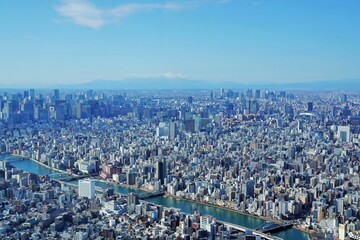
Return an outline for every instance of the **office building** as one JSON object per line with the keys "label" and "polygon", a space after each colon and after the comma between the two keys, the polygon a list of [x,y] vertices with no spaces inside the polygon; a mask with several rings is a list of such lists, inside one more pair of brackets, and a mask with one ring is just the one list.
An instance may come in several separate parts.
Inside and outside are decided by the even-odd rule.
{"label": "office building", "polygon": [[96,198],[95,197],[95,180],[93,179],[82,179],[84,180],[79,180],[78,186],[79,190],[78,188],[79,197],[86,197],[90,199]]}
{"label": "office building", "polygon": [[338,126],[338,130],[337,135],[338,139],[342,142],[350,142],[351,138],[350,133],[350,126]]}
{"label": "office building", "polygon": [[313,111],[313,102],[308,102],[307,105],[307,111],[309,112]]}
{"label": "office building", "polygon": [[126,183],[129,185],[134,185],[135,183],[136,174],[135,173],[133,170],[129,170],[126,174]]}
{"label": "office building", "polygon": [[29,93],[29,97],[30,96],[32,100],[35,99],[35,90],[34,89],[30,89]]}
{"label": "office building", "polygon": [[169,127],[169,137],[172,141],[173,140],[177,137],[178,132],[178,128],[176,123],[174,122],[170,122]]}
{"label": "office building", "polygon": [[130,205],[134,205],[139,204],[139,198],[137,194],[132,192],[128,194],[127,199],[127,204]]}
{"label": "office building", "polygon": [[161,181],[161,184],[164,184],[164,179],[166,175],[166,171],[165,166],[166,168],[166,163],[160,160],[156,164],[156,178]]}
{"label": "office building", "polygon": [[54,89],[54,101],[60,100],[60,94],[59,89]]}

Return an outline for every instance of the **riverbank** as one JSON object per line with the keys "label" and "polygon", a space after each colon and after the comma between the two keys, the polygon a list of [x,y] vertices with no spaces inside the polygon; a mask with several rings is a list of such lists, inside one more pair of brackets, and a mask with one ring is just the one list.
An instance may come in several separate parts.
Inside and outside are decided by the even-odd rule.
{"label": "riverbank", "polygon": [[294,225],[293,228],[300,231],[310,234],[316,234],[316,231],[306,228],[302,227],[298,225]]}
{"label": "riverbank", "polygon": [[96,181],[97,181],[107,184],[116,185],[122,187],[129,188],[135,190],[140,190],[148,193],[152,193],[155,192],[148,189],[139,187],[132,185],[130,185],[118,182],[106,180],[98,177],[97,179],[96,177]]}
{"label": "riverbank", "polygon": [[62,173],[68,174],[70,175],[77,176],[79,176],[73,173],[70,173],[60,169],[50,167],[50,166],[37,160],[27,157],[22,156],[20,155],[14,154],[10,153],[12,154],[8,154],[16,157],[23,158],[25,160],[29,160],[41,165],[42,166],[48,169]]}
{"label": "riverbank", "polygon": [[[183,198],[159,196],[146,200],[155,204],[170,208],[174,208],[181,209],[181,211],[188,213],[192,213],[196,210],[202,212],[200,213],[208,214],[214,217],[219,220],[231,223],[248,227],[250,229],[256,228],[264,223],[258,216],[254,216],[250,214],[246,214],[236,210],[210,204],[206,205],[205,203],[201,202],[191,202],[188,200]],[[43,169],[49,170],[51,168],[40,165],[38,161],[19,161],[19,163],[13,163],[21,169],[28,172],[33,172],[36,174],[41,175],[52,174],[50,173],[39,173],[44,171]],[[308,234],[302,231],[295,229],[289,229],[273,234],[284,239],[289,239],[308,240]],[[104,186],[104,188],[113,186],[117,192],[129,192],[129,188],[127,186],[115,184],[109,181],[102,181],[101,184],[108,184],[108,186]],[[139,189],[138,187],[132,186],[132,189]],[[21,156],[17,158],[24,159]]]}
{"label": "riverbank", "polygon": [[[190,213],[197,209],[204,213],[209,214],[214,216],[218,219],[241,225],[243,223],[250,228],[255,228],[260,226],[262,222],[255,221],[255,219],[266,221],[276,222],[276,220],[272,219],[251,214],[227,207],[223,206],[220,206],[200,201],[195,201],[191,199],[187,199],[182,197],[171,196],[167,193],[167,197],[162,196],[160,197],[156,197],[154,203],[161,205],[183,209],[182,211]],[[117,183],[103,179],[101,178],[101,183],[110,185],[114,187],[118,187],[117,186],[129,189],[140,190],[148,192],[152,192],[147,189],[142,189],[135,186],[124,184]],[[300,229],[295,228],[292,230],[285,230],[281,237],[284,239],[293,239],[294,234],[308,234],[308,232],[303,229],[299,228]],[[33,161],[29,161],[44,168],[49,169],[56,171],[57,170],[46,165],[41,164],[35,160]],[[170,205],[164,200],[160,200],[166,198],[175,200],[170,200]],[[252,218],[254,222],[247,222],[246,218]],[[298,239],[306,240],[307,238],[305,235]],[[234,214],[238,214],[242,216],[234,218]],[[214,209],[207,209],[206,206],[212,207]],[[28,167],[26,163],[27,168],[20,168],[27,171]],[[19,158],[24,159],[24,157],[20,156],[15,156]],[[220,216],[218,211],[222,212]],[[297,233],[291,231],[300,231]],[[97,182],[100,181],[98,176]],[[238,220],[244,218],[245,219],[240,221]],[[26,157],[25,160],[29,160]],[[21,160],[19,164],[21,165]],[[199,206],[194,206],[192,205],[197,205]],[[179,200],[181,201],[174,201]],[[189,209],[190,204],[191,206]]]}
{"label": "riverbank", "polygon": [[[228,207],[224,206],[217,205],[206,202],[191,199],[183,197],[180,197],[166,193],[164,196],[167,197],[180,200],[183,200],[207,206],[215,207],[220,209],[225,210],[255,218],[260,219],[266,221],[277,223],[281,223],[281,221],[276,219],[271,218],[257,215],[245,212]],[[148,189],[135,186],[104,179],[97,177],[96,180],[103,183],[108,184],[120,186],[120,187],[124,187],[136,190],[139,190],[150,193],[154,192]],[[32,161],[43,166],[44,167],[48,168],[48,169],[71,175],[78,176],[78,175],[71,173],[66,172],[66,171],[55,168],[52,168],[46,164],[43,163],[34,159],[15,154],[10,154],[10,155]],[[295,228],[299,230],[308,233],[306,229],[298,227],[300,228]]]}
{"label": "riverbank", "polygon": [[200,204],[207,206],[215,207],[220,209],[229,211],[240,214],[259,219],[266,221],[277,223],[281,223],[281,221],[276,219],[270,218],[249,213],[238,210],[224,206],[221,206],[213,204],[207,202],[203,202],[198,200],[189,199],[189,198],[180,197],[173,195],[167,193],[167,194],[163,195],[166,197],[175,198],[173,199],[183,200],[195,203]]}
{"label": "riverbank", "polygon": [[[21,158],[25,160],[29,160],[46,168],[50,170],[51,170],[62,173],[72,176],[78,177],[82,175],[79,175],[74,173],[70,173],[66,171],[59,169],[50,167],[50,166],[37,160],[19,155],[11,153],[8,154],[15,157]],[[138,187],[134,185],[130,185],[113,181],[103,179],[99,177],[95,177],[96,181],[102,182],[107,184],[116,185],[122,187],[130,188],[136,190],[140,190],[146,192],[151,193],[154,192],[150,190],[145,188]]]}
{"label": "riverbank", "polygon": [[[203,202],[198,200],[188,199],[189,198],[179,197],[168,193],[163,196],[175,199],[180,200],[188,201],[193,203],[200,204],[207,206],[215,207],[224,210],[229,211],[247,216],[255,218],[266,221],[275,223],[279,224],[283,223],[280,220],[262,216],[257,215],[249,213],[234,209],[225,206],[221,206],[213,204],[207,202]],[[316,231],[305,228],[302,227],[294,224],[292,228],[303,232],[309,234],[314,234],[317,232]]]}

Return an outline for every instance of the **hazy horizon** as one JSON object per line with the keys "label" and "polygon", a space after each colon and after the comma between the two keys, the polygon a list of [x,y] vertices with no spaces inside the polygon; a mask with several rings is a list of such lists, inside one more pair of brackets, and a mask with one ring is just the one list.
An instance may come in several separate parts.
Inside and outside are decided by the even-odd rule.
{"label": "hazy horizon", "polygon": [[339,80],[317,81],[280,83],[258,82],[250,82],[246,83],[226,81],[216,81],[214,82],[184,79],[154,78],[129,78],[131,79],[117,80],[96,80],[83,83],[42,85],[29,83],[27,84],[16,85],[16,84],[0,85],[0,90],[12,90],[40,89],[47,90],[60,89],[68,91],[69,90],[84,90],[88,89],[99,90],[112,90],[116,91],[137,90],[203,90],[230,89],[234,90],[255,89],[282,90],[334,90],[339,91],[344,90],[346,91],[360,89],[360,79],[347,79]]}
{"label": "hazy horizon", "polygon": [[295,2],[285,1],[189,0],[178,1],[150,0],[127,1],[75,0],[37,1],[0,1],[0,45],[1,57],[0,86],[27,86],[31,85],[49,87],[60,85],[80,84],[99,79],[109,80],[144,79],[185,79],[218,83],[223,81],[247,84],[254,83],[292,83],[333,80],[360,79],[360,31],[360,2],[355,0],[343,1],[307,1]]}

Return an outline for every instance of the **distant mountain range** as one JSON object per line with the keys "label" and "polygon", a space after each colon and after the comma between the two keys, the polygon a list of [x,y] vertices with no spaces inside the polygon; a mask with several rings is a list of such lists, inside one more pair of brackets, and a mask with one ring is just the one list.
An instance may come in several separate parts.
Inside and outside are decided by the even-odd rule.
{"label": "distant mountain range", "polygon": [[52,89],[56,88],[63,89],[73,89],[84,90],[89,89],[112,90],[154,90],[158,89],[162,90],[179,89],[218,89],[222,88],[229,89],[245,89],[252,88],[276,90],[284,89],[323,90],[360,90],[360,79],[327,80],[321,81],[311,81],[291,83],[263,83],[259,82],[249,83],[234,82],[228,81],[217,81],[217,82],[197,80],[183,79],[155,78],[130,78],[132,79],[118,80],[96,80],[78,84],[73,84],[51,85],[51,82],[47,85],[36,85],[29,83],[27,84],[17,85],[9,83],[4,84],[0,84],[0,89],[22,89],[31,88]]}
{"label": "distant mountain range", "polygon": [[96,80],[85,83],[77,84],[56,86],[57,88],[66,89],[91,89],[114,90],[141,90],[161,89],[165,90],[174,89],[215,89],[219,88],[236,89],[256,88],[269,89],[293,89],[316,90],[356,90],[360,90],[360,79],[329,80],[327,81],[312,81],[292,83],[239,83],[227,81],[221,82],[213,82],[196,80],[182,79],[152,78],[142,79],[138,78],[134,79],[118,80]]}

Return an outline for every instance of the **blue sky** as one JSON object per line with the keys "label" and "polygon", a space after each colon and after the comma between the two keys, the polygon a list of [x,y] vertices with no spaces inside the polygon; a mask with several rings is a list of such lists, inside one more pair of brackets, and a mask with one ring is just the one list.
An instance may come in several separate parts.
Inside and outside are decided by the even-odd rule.
{"label": "blue sky", "polygon": [[304,0],[300,1],[282,0],[181,0],[177,1],[147,0],[130,1],[122,0],[1,0],[0,8],[0,84],[25,84],[44,85],[78,83],[99,79],[116,80],[134,77],[149,78],[156,77],[183,78],[212,81],[257,82],[290,82],[360,78],[360,0]]}

